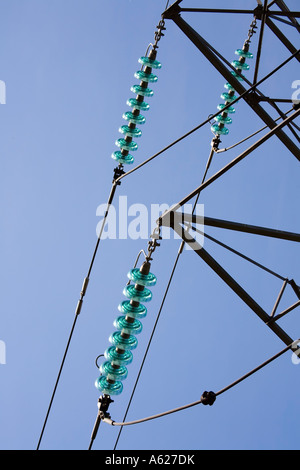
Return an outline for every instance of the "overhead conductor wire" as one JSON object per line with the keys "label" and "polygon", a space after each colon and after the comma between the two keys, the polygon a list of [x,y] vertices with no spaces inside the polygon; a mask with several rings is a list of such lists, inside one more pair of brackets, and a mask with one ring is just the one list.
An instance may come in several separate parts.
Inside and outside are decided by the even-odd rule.
{"label": "overhead conductor wire", "polygon": [[[125,422],[140,376],[148,353],[152,339],[158,323],[168,292],[181,254],[182,254],[185,244],[184,238],[181,242],[169,279],[162,300],[156,319],[145,353],[135,382],[123,420]],[[218,135],[214,135],[216,136],[212,139],[210,153],[207,162],[202,179],[201,185],[203,184],[207,175],[209,168],[211,164],[214,153],[217,151],[220,140]],[[196,195],[196,196],[192,210],[192,216],[194,213],[200,196],[201,188]],[[121,426],[115,443],[114,450],[116,449],[123,427],[121,422]],[[190,223],[187,230],[190,230],[191,225]],[[179,142],[179,138],[175,143]]]}

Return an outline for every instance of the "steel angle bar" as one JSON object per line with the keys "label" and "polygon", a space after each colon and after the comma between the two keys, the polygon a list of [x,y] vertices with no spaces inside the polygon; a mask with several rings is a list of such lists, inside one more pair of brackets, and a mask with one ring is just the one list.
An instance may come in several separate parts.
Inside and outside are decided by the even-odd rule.
{"label": "steel angle bar", "polygon": [[[213,52],[209,43],[184,20],[182,18],[177,10],[171,17],[174,22],[208,60],[234,88],[241,96],[246,90],[239,80],[237,80]],[[265,123],[271,129],[276,128],[276,123],[266,111],[259,105],[255,92],[242,97],[253,110]],[[277,136],[295,157],[300,161],[300,150],[297,146],[282,129],[277,129],[275,133]]]}
{"label": "steel angle bar", "polygon": [[181,227],[179,223],[174,223],[174,230],[194,251],[233,291],[271,330],[287,345],[289,345],[294,342],[285,331],[278,325],[274,321],[270,322],[271,318],[265,311],[245,290],[201,245],[192,237],[188,231]]}

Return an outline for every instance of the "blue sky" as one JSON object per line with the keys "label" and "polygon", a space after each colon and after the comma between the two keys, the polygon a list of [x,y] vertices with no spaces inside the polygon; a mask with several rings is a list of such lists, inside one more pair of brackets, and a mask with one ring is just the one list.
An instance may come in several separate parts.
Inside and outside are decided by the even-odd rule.
{"label": "blue sky", "polygon": [[[137,82],[133,74],[140,68],[139,57],[145,54],[165,6],[165,0],[109,0],[12,0],[1,3],[1,78],[6,83],[6,104],[0,106],[1,134],[1,307],[0,339],[6,345],[6,364],[1,364],[0,449],[35,449],[37,444],[73,320],[83,280],[86,275],[96,241],[97,207],[108,199],[115,164],[111,157],[124,111],[130,110],[125,101],[133,95],[129,88]],[[127,418],[132,421],[198,400],[204,390],[218,391],[282,349],[285,345],[255,316],[192,251],[185,250],[180,259]],[[213,407],[201,406],[146,423],[124,428],[117,449],[298,449],[299,369],[290,352],[217,399]],[[98,392],[93,384],[99,374],[94,359],[107,348],[125,283],[139,251],[147,248],[148,239],[106,239],[100,247],[43,438],[41,449],[87,449],[97,410]],[[161,64],[139,146],[134,158],[137,165],[215,113],[224,89],[224,80],[169,19],[157,56]],[[202,193],[200,200],[207,216],[299,232],[298,206],[299,196],[298,162],[275,136]],[[200,185],[213,136],[208,124],[137,172],[125,178],[117,190],[115,205],[118,211],[119,196],[126,197],[129,205],[173,204]],[[156,251],[151,269],[158,279],[134,356],[121,396],[115,397],[110,409],[113,420],[121,422],[181,242],[167,238]],[[299,249],[296,243],[208,228],[206,232],[299,284]],[[246,39],[252,15],[184,14],[184,18],[230,61],[236,58],[234,52]],[[269,314],[283,282],[205,240],[205,248],[234,276]],[[236,107],[229,135],[221,139],[226,148],[263,126],[262,121],[241,101]],[[291,99],[293,82],[300,79],[298,63],[294,61],[259,89],[268,96]],[[281,63],[290,54],[270,30],[265,31],[259,78]],[[102,423],[93,449],[113,449],[119,430]],[[250,145],[253,139],[232,150],[214,156],[209,177]],[[296,309],[279,322],[293,339],[299,338],[299,320]],[[280,306],[280,311],[298,300],[288,285]],[[276,22],[296,45],[299,37],[294,29]],[[182,6],[209,6],[203,2],[183,0]],[[253,10],[257,1],[245,0],[242,7]],[[288,0],[289,9],[300,9],[297,0]],[[251,51],[256,54],[258,34],[253,39]],[[231,0],[226,7],[239,8],[240,2]],[[212,1],[209,7],[224,7],[223,2]],[[250,63],[249,80],[253,77],[254,62]],[[277,113],[265,106],[275,120]]]}

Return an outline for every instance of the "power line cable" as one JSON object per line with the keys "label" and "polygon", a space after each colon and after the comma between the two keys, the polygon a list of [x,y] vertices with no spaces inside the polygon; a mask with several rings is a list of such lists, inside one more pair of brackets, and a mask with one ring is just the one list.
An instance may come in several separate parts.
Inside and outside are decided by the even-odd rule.
{"label": "power line cable", "polygon": [[[138,373],[131,395],[123,419],[125,420],[129,411],[138,382],[140,378],[145,361],[155,332],[162,310],[174,275],[179,258],[180,254],[180,250],[179,250],[176,257],[166,288],[164,294],[153,328],[142,360]],[[122,427],[120,428],[114,447],[115,451],[121,435]]]}
{"label": "power line cable", "polygon": [[144,418],[136,420],[125,422],[116,422],[102,414],[102,420],[108,424],[115,426],[125,426],[137,424],[144,422],[162,417],[167,415],[181,411],[200,404],[208,405],[212,405],[215,400],[215,398],[226,392],[240,383],[269,364],[278,358],[290,349],[292,348],[296,348],[296,344],[300,342],[299,338],[298,340],[294,341],[287,346],[279,352],[267,360],[244,375],[238,379],[217,392],[218,393],[210,392],[204,392],[201,399],[188,404],[160,413]]}

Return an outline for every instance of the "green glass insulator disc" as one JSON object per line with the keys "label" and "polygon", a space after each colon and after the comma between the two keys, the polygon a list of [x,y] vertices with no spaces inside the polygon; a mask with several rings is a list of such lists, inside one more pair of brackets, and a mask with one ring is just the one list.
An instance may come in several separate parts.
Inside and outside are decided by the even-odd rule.
{"label": "green glass insulator disc", "polygon": [[126,125],[122,125],[119,129],[119,133],[120,132],[125,135],[129,135],[130,136],[136,138],[140,137],[142,135],[142,131],[140,129],[136,128],[132,128]]}
{"label": "green glass insulator disc", "polygon": [[140,70],[136,72],[134,76],[138,79],[142,81],[153,83],[157,82],[158,78],[155,74],[151,73],[147,73],[141,70]]}
{"label": "green glass insulator disc", "polygon": [[125,156],[126,155],[123,155],[121,151],[115,151],[111,156],[113,159],[119,163],[126,164],[133,164],[134,160],[134,158],[133,156],[129,154]]}
{"label": "green glass insulator disc", "polygon": [[119,311],[134,318],[142,319],[142,318],[146,317],[147,313],[147,309],[144,305],[140,304],[137,306],[133,306],[130,302],[129,300],[124,300],[126,301],[121,302],[118,307]]}
{"label": "green glass insulator disc", "polygon": [[111,380],[124,380],[127,378],[128,372],[126,366],[122,366],[114,367],[109,361],[105,361],[100,367],[100,371],[102,375]]}
{"label": "green glass insulator disc", "polygon": [[219,124],[215,124],[211,126],[211,128],[212,132],[219,135],[226,135],[230,132],[229,131],[226,127],[220,127]]}
{"label": "green glass insulator disc", "polygon": [[110,346],[104,353],[105,358],[113,364],[120,365],[127,365],[131,363],[133,359],[133,355],[130,350],[122,351],[124,352],[119,352],[114,346]]}
{"label": "green glass insulator disc", "polygon": [[156,69],[161,69],[162,65],[159,61],[151,59],[147,57],[142,57],[138,60],[142,65]]}
{"label": "green glass insulator disc", "polygon": [[251,59],[253,58],[253,54],[250,52],[245,51],[242,49],[237,49],[235,52],[236,55]]}
{"label": "green glass insulator disc", "polygon": [[[235,108],[231,106],[228,106],[225,111],[226,112],[231,114],[235,113]],[[226,105],[224,104],[219,104],[218,107],[219,110],[223,110],[224,109]]]}
{"label": "green glass insulator disc", "polygon": [[122,337],[120,331],[116,331],[110,336],[109,341],[116,347],[125,350],[132,350],[136,348],[138,344],[138,342],[135,336],[131,335],[127,338]]}
{"label": "green glass insulator disc", "polygon": [[127,100],[127,104],[132,107],[140,110],[145,111],[149,110],[150,107],[148,103],[139,101],[137,99],[131,98]]}
{"label": "green glass insulator disc", "polygon": [[146,119],[145,117],[140,114],[138,115],[134,115],[132,112],[128,111],[123,114],[123,118],[128,121],[131,122],[135,123],[140,125],[145,123]]}
{"label": "green glass insulator disc", "polygon": [[221,99],[222,97],[225,101],[230,102],[234,101],[237,97],[236,95],[232,95],[228,93],[225,92],[221,94]]}
{"label": "green glass insulator disc", "polygon": [[226,116],[219,115],[215,117],[215,120],[219,123],[230,124],[232,123],[232,119],[230,117]]}
{"label": "green glass insulator disc", "polygon": [[123,389],[123,385],[121,381],[116,381],[113,383],[109,383],[106,378],[105,376],[100,376],[95,382],[95,384],[96,388],[104,394],[111,395],[117,395],[121,394]]}
{"label": "green glass insulator disc", "polygon": [[134,141],[128,142],[124,139],[120,138],[115,143],[116,145],[122,149],[130,151],[136,151],[138,148],[138,146]]}
{"label": "green glass insulator disc", "polygon": [[150,97],[152,97],[154,93],[150,88],[145,88],[139,85],[134,85],[131,87],[131,91],[136,94],[139,95]]}
{"label": "green glass insulator disc", "polygon": [[250,66],[246,63],[243,63],[239,61],[236,60],[232,62],[232,64],[236,69],[241,70],[249,70]]}
{"label": "green glass insulator disc", "polygon": [[137,284],[145,286],[153,286],[157,283],[157,279],[155,275],[151,273],[147,274],[142,274],[138,268],[134,268],[127,275],[130,280]]}
{"label": "green glass insulator disc", "polygon": [[152,292],[148,289],[146,288],[142,291],[137,290],[134,285],[129,285],[124,288],[123,293],[124,295],[132,300],[139,302],[146,302],[151,301],[152,297]]}
{"label": "green glass insulator disc", "polygon": [[114,321],[114,325],[118,330],[122,331],[127,334],[137,334],[141,333],[143,327],[140,321],[136,319],[135,318],[133,322],[128,321],[125,316],[120,316]]}

